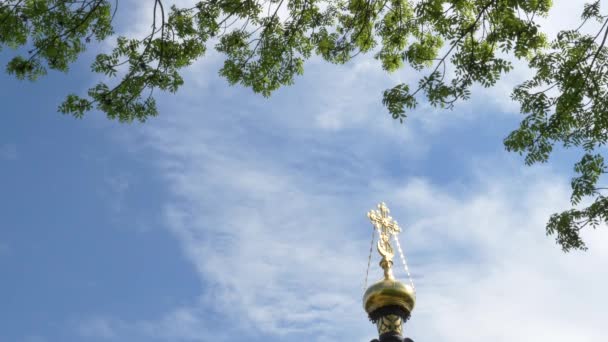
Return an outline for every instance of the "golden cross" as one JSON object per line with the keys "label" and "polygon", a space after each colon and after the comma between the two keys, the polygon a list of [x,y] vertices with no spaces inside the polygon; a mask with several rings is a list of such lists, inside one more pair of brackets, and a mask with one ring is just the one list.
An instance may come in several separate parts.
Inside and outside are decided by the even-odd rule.
{"label": "golden cross", "polygon": [[394,252],[390,242],[390,237],[399,233],[401,230],[397,223],[389,214],[390,212],[385,203],[383,202],[377,205],[378,210],[371,210],[367,215],[376,229],[379,231],[380,238],[377,245],[378,251],[383,258],[380,263],[381,267],[384,269],[386,278],[392,278],[392,273],[391,269]]}

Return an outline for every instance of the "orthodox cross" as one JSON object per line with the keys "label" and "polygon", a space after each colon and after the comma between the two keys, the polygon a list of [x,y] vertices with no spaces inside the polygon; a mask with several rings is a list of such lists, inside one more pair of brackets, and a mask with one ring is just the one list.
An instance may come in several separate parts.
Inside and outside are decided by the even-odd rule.
{"label": "orthodox cross", "polygon": [[390,212],[385,203],[383,202],[377,205],[378,210],[371,210],[367,215],[376,229],[378,230],[380,237],[377,246],[378,251],[382,258],[380,265],[384,270],[385,278],[389,279],[393,279],[391,267],[393,263],[392,260],[394,256],[394,251],[390,243],[391,236],[398,234],[401,230],[397,223],[389,214]]}

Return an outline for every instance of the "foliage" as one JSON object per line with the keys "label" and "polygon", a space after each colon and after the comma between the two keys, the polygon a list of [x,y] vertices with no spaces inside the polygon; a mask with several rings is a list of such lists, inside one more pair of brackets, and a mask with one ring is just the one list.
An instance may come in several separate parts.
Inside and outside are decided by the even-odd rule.
{"label": "foliage", "polygon": [[[600,14],[599,1],[584,6],[581,24],[578,29],[561,31],[547,49],[532,56],[529,60],[529,65],[536,73],[532,78],[515,88],[511,97],[521,104],[521,111],[526,115],[519,128],[511,133],[505,140],[506,149],[524,154],[526,164],[542,163],[547,161],[556,143],[568,148],[580,148],[583,152],[582,158],[575,164],[574,171],[579,175],[572,180],[572,191],[571,202],[573,206],[579,206],[583,198],[590,197],[593,203],[584,209],[575,208],[552,216],[547,225],[547,234],[556,235],[557,241],[565,251],[573,249],[586,249],[585,244],[580,236],[580,231],[587,226],[595,227],[608,220],[608,200],[602,192],[607,189],[597,186],[600,177],[608,171],[604,159],[600,153],[608,138],[608,73],[608,51],[605,46],[608,35],[608,16]],[[600,28],[595,34],[582,34],[581,29],[590,21],[598,21]]]}
{"label": "foliage", "polygon": [[[608,54],[605,45],[608,32],[608,16],[601,15],[598,1],[584,6],[580,28],[562,30],[555,41],[549,43],[537,23],[538,18],[548,15],[552,0],[204,0],[188,8],[166,7],[162,0],[147,0],[154,7],[150,33],[144,38],[119,36],[110,52],[97,54],[92,66],[93,71],[104,75],[103,80],[89,90],[86,96],[71,93],[59,107],[61,112],[79,117],[94,109],[102,111],[111,119],[128,122],[158,115],[153,95],[155,89],[174,92],[183,84],[181,72],[213,47],[226,57],[220,72],[231,84],[241,84],[266,97],[281,86],[293,84],[295,76],[303,73],[304,61],[315,54],[335,64],[345,63],[361,53],[373,53],[388,73],[407,67],[426,74],[415,84],[399,84],[384,91],[382,100],[392,117],[401,121],[422,99],[437,107],[452,108],[457,101],[469,99],[473,85],[492,87],[501,76],[512,69],[509,59],[524,59],[535,72],[534,77],[515,88],[511,97],[520,103],[524,118],[520,126],[505,139],[506,149],[525,155],[526,164],[546,162],[556,144],[583,148],[583,157],[575,166],[577,177],[572,180],[572,203],[576,208],[551,216],[546,232],[554,236],[565,251],[586,248],[579,234],[586,225],[594,227],[608,219],[608,199],[597,185],[606,168],[600,149],[608,138],[607,89]],[[117,0],[0,0],[0,47],[10,47],[22,52],[8,62],[7,72],[21,79],[35,80],[51,69],[67,72],[68,68],[93,40],[104,41],[113,34],[112,22],[118,6]],[[592,35],[580,33],[584,26],[591,21],[599,21],[600,31]],[[582,198],[593,198],[590,207],[579,209]]]}

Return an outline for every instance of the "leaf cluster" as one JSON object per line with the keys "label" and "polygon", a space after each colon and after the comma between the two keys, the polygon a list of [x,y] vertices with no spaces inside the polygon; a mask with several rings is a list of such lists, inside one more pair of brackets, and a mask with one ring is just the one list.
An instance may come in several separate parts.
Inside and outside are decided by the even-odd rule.
{"label": "leaf cluster", "polygon": [[[220,72],[231,84],[242,84],[267,97],[281,86],[293,84],[295,76],[303,73],[304,61],[315,54],[332,63],[346,63],[358,54],[373,51],[385,70],[392,73],[409,64],[414,70],[433,69],[428,75],[421,78],[416,88],[403,84],[385,91],[383,101],[394,118],[404,119],[407,109],[415,108],[422,94],[434,105],[449,108],[458,100],[468,98],[474,82],[488,87],[512,67],[509,62],[496,56],[497,51],[514,52],[517,57],[528,56],[545,45],[545,41],[531,17],[547,14],[550,0],[525,1],[503,0],[428,0],[416,2],[405,0],[245,0],[215,0],[201,1],[191,8],[164,8],[162,0],[150,0],[153,4],[153,21],[149,35],[143,38],[118,37],[115,48],[109,53],[99,53],[92,66],[93,71],[105,75],[110,82],[101,82],[89,90],[86,97],[71,93],[59,108],[61,112],[79,117],[94,108],[105,112],[109,118],[125,121],[142,120],[157,114],[153,93],[154,89],[175,92],[183,83],[181,70],[203,56],[210,44],[226,56]],[[13,47],[31,44],[35,47],[29,59],[19,55],[8,64],[8,71],[22,78],[34,79],[46,72],[46,67],[66,71],[68,66],[85,48],[92,38],[102,40],[112,33],[112,5],[106,0],[62,1],[57,0],[11,0],[3,3],[0,15],[5,23],[0,29],[4,44]],[[446,63],[451,63],[455,77],[446,77]]]}
{"label": "leaf cluster", "polygon": [[[522,112],[525,116],[518,129],[514,130],[505,140],[506,149],[524,155],[526,164],[542,163],[547,162],[556,144],[569,148],[576,148],[582,150],[583,154],[579,162],[575,163],[574,170],[577,175],[571,182],[572,192],[571,201],[573,206],[579,206],[583,198],[589,197],[593,201],[591,205],[582,209],[572,209],[552,216],[547,226],[547,234],[556,236],[557,241],[565,251],[576,249],[585,249],[585,245],[580,236],[580,231],[587,226],[596,227],[608,218],[608,202],[603,193],[604,188],[598,185],[606,171],[605,161],[601,153],[608,139],[608,52],[606,45],[608,34],[608,16],[600,13],[599,1],[585,5],[581,18],[582,23],[578,28],[560,31],[555,40],[550,43],[549,49],[537,54],[530,59],[530,66],[536,73],[530,80],[524,82],[513,90],[512,98],[520,103]],[[589,34],[580,33],[583,27],[594,22],[599,26],[597,32]]]}
{"label": "leaf cluster", "polygon": [[[191,8],[165,7],[162,0],[147,0],[152,6],[152,22],[146,37],[116,37],[115,48],[97,55],[91,68],[103,78],[85,94],[70,94],[59,107],[60,112],[80,117],[93,110],[104,112],[109,118],[124,122],[143,121],[158,114],[154,98],[154,90],[174,92],[183,84],[183,69],[203,57],[210,47],[226,57],[219,73],[231,84],[243,85],[264,96],[269,96],[280,87],[292,84],[296,76],[303,73],[305,61],[315,55],[331,63],[343,64],[363,53],[373,53],[387,73],[404,69],[422,74],[418,81],[399,84],[383,92],[382,101],[393,118],[402,121],[422,101],[441,108],[452,108],[457,101],[469,99],[473,85],[491,87],[513,67],[508,58],[524,59],[535,72],[535,76],[513,89],[512,98],[520,103],[524,120],[504,141],[507,150],[523,154],[528,165],[547,162],[556,144],[582,149],[583,156],[575,166],[576,177],[572,181],[572,206],[580,206],[585,198],[593,198],[593,203],[586,208],[569,210],[553,216],[547,226],[547,233],[554,236],[565,251],[586,248],[578,232],[587,225],[594,227],[608,219],[608,202],[598,185],[606,171],[602,149],[608,138],[608,51],[605,45],[608,35],[608,16],[601,14],[599,1],[584,5],[579,28],[562,30],[554,41],[548,42],[536,20],[549,14],[551,0],[202,0]],[[0,46],[27,51],[9,60],[6,71],[20,79],[35,80],[51,69],[67,72],[69,67],[91,42],[107,40],[113,33],[112,23],[118,3],[105,0],[6,0],[0,2]],[[581,29],[590,23],[597,23],[600,29],[595,34],[584,34]]]}
{"label": "leaf cluster", "polygon": [[0,49],[6,46],[12,48],[27,47],[27,54],[14,57],[7,63],[6,71],[20,79],[34,80],[41,76],[46,74],[48,69],[52,69],[67,72],[71,63],[85,50],[86,46],[92,39],[103,40],[113,33],[111,23],[111,4],[106,0],[84,0],[80,1],[60,0],[8,0],[0,2]]}

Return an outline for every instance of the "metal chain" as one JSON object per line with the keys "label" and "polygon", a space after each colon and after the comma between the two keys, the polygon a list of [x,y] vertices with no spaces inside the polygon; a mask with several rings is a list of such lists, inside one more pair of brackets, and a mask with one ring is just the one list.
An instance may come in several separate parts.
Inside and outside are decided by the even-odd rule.
{"label": "metal chain", "polygon": [[395,241],[399,251],[401,260],[408,278],[411,285],[415,292],[415,288],[409,269],[406,260],[399,241],[396,234],[392,234]]}
{"label": "metal chain", "polygon": [[375,238],[375,234],[376,230],[375,227],[372,227],[372,232],[371,241],[368,259],[368,263],[366,273],[365,280],[363,288],[363,291],[366,291],[367,289],[368,278],[371,261],[372,251]]}

